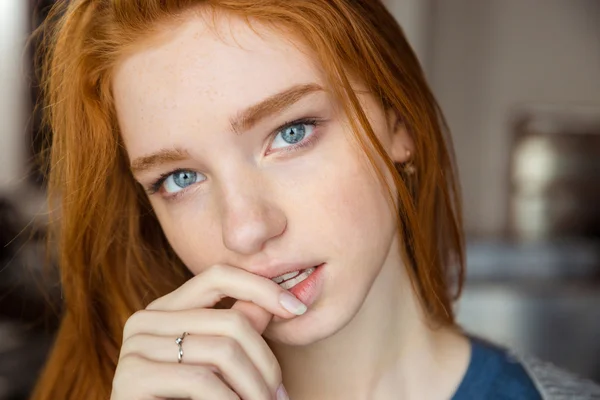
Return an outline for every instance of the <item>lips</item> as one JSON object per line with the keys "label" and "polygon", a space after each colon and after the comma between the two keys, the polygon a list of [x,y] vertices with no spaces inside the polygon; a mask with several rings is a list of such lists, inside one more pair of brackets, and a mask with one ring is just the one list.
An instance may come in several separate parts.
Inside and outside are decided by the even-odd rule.
{"label": "lips", "polygon": [[[288,291],[308,307],[310,307],[318,298],[323,288],[325,279],[324,271],[327,267],[327,262],[318,263],[301,265],[299,264],[288,264],[289,268],[281,268],[281,263],[279,271],[272,274],[262,274],[260,275],[275,281],[281,281],[278,284],[281,288]],[[284,276],[289,279],[283,281]],[[278,271],[274,267],[272,271]],[[275,317],[276,320],[280,317]]]}

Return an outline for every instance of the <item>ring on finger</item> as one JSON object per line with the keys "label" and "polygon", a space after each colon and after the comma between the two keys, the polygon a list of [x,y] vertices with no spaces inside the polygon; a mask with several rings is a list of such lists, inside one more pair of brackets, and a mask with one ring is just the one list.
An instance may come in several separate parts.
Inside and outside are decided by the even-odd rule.
{"label": "ring on finger", "polygon": [[184,352],[183,351],[183,343],[184,339],[188,334],[187,332],[183,332],[183,334],[175,340],[175,342],[178,346],[178,363],[182,363],[183,359]]}

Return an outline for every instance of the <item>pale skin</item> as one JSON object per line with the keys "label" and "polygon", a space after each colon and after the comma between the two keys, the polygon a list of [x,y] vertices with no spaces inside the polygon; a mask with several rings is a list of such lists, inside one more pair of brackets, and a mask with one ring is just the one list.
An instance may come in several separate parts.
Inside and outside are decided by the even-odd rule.
{"label": "pale skin", "polygon": [[[177,169],[186,170],[185,186],[171,174],[157,192],[148,195],[170,244],[195,277],[174,292],[151,303],[148,308],[133,315],[125,327],[123,345],[113,385],[112,400],[188,398],[195,399],[240,399],[257,400],[283,398],[282,381],[291,399],[450,399],[469,363],[469,344],[465,337],[449,328],[431,328],[411,287],[397,244],[400,238],[382,186],[352,139],[345,116],[327,93],[327,86],[313,57],[279,33],[264,30],[259,37],[242,21],[228,17],[218,19],[218,38],[199,15],[191,15],[188,20],[143,43],[121,60],[115,71],[113,89],[120,127],[136,180],[147,189],[161,176]],[[407,162],[413,142],[393,111],[382,109],[370,94],[356,90],[378,138],[395,162]],[[305,312],[289,293],[267,277],[274,267],[285,263],[314,265],[324,263],[322,288]],[[255,120],[252,126],[232,125],[232,120],[263,100],[294,87],[309,87],[283,109]],[[301,124],[311,145],[295,149],[282,135],[282,125],[305,117],[319,122]],[[179,148],[179,157],[162,164],[138,162],[145,156]],[[185,331],[191,333],[184,340],[184,362],[178,365],[175,339]],[[223,296],[238,299],[231,311],[212,308]]]}

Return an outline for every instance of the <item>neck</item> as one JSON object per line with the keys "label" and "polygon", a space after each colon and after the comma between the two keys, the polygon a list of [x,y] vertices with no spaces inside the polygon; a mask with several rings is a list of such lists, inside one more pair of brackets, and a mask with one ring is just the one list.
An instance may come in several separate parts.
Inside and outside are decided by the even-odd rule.
{"label": "neck", "polygon": [[467,340],[452,328],[434,328],[429,324],[412,289],[404,268],[397,265],[385,265],[372,287],[360,310],[349,324],[332,336],[307,346],[288,346],[270,343],[284,373],[284,383],[292,399],[338,398],[353,399],[399,399],[450,398],[467,368],[470,350]]}

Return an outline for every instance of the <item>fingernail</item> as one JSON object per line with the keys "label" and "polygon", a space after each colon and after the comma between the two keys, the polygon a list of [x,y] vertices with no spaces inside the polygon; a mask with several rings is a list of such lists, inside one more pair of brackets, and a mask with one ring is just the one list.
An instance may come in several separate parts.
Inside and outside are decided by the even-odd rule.
{"label": "fingernail", "polygon": [[282,292],[279,297],[279,301],[282,306],[287,310],[292,313],[296,315],[300,315],[304,314],[307,310],[307,306],[299,300],[292,294],[288,292]]}
{"label": "fingernail", "polygon": [[281,384],[278,389],[277,392],[277,400],[289,400],[289,397],[283,385],[284,384]]}

